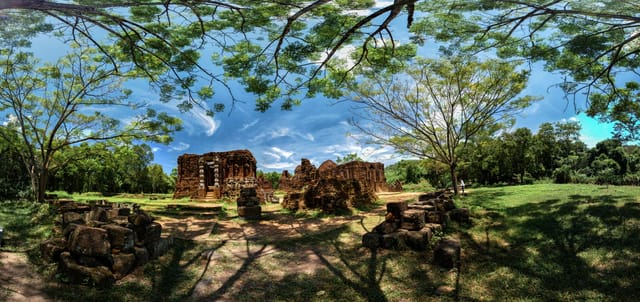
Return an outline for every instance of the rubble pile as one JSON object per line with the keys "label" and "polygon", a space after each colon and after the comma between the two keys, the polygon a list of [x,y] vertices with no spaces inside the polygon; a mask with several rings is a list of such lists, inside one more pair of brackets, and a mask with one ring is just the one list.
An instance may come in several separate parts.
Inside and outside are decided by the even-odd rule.
{"label": "rubble pile", "polygon": [[143,211],[137,205],[130,209],[127,205],[102,202],[89,205],[72,202],[59,203],[57,210],[59,214],[54,231],[55,237],[41,243],[40,248],[42,256],[45,261],[58,263],[58,269],[70,282],[74,283],[94,285],[100,287],[108,287],[131,272],[137,266],[145,265],[150,259],[155,259],[166,253],[173,242],[172,236],[162,236],[162,225],[155,222],[153,217]]}

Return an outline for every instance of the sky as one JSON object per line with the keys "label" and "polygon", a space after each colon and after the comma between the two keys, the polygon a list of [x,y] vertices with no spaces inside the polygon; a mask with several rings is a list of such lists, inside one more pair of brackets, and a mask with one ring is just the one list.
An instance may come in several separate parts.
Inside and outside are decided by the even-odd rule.
{"label": "sky", "polygon": [[[186,153],[195,154],[243,149],[249,149],[257,160],[258,170],[270,172],[286,170],[293,171],[303,158],[309,159],[316,167],[326,160],[335,160],[348,154],[355,153],[365,161],[381,162],[387,165],[397,162],[403,157],[389,147],[367,145],[366,138],[348,123],[351,118],[351,103],[325,99],[321,97],[303,100],[302,105],[294,107],[292,111],[281,111],[277,106],[263,113],[254,110],[253,96],[242,93],[242,89],[238,84],[230,83],[237,97],[245,102],[235,104],[233,110],[217,114],[213,117],[207,116],[204,111],[196,108],[186,113],[179,113],[174,103],[154,105],[160,109],[182,118],[184,129],[174,135],[174,141],[167,145],[150,144],[154,153],[154,162],[162,165],[166,174],[176,167],[178,156]],[[562,82],[560,77],[546,72],[534,66],[528,86],[522,95],[540,96],[542,100],[537,102],[516,116],[516,124],[513,129],[527,127],[536,133],[540,123],[551,122],[579,121],[582,125],[581,138],[588,146],[593,146],[598,142],[610,137],[613,126],[603,124],[576,111],[584,110],[583,101],[579,100],[577,109],[564,98],[562,91],[553,85]],[[45,36],[34,41],[33,47],[36,53],[45,49],[48,56],[55,56],[64,49],[52,47],[52,41]],[[134,91],[134,96],[147,99],[158,99],[145,83],[132,83],[130,88]],[[433,47],[424,47],[419,50],[419,55],[426,56],[433,55]],[[377,1],[379,7],[393,1]],[[406,27],[404,19],[398,26]]]}

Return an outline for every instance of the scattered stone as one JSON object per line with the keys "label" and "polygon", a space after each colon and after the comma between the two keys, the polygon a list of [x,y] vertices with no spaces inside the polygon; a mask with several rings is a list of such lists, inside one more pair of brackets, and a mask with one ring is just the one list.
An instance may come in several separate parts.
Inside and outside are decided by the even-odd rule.
{"label": "scattered stone", "polygon": [[381,239],[382,235],[378,233],[374,232],[369,232],[364,234],[362,240],[363,246],[364,246],[370,249],[375,249],[379,247],[381,243]]}
{"label": "scattered stone", "polygon": [[457,266],[459,262],[461,250],[461,246],[459,241],[454,239],[441,239],[438,243],[434,249],[434,262],[438,265],[444,268],[451,269]]}
{"label": "scattered stone", "polygon": [[44,261],[57,261],[59,271],[67,276],[70,282],[79,284],[92,285],[99,287],[110,287],[116,279],[120,279],[133,270],[136,265],[141,265],[166,253],[173,243],[173,237],[161,237],[162,229],[160,224],[153,222],[153,218],[138,207],[134,205],[134,214],[122,216],[129,211],[123,211],[121,207],[113,209],[113,205],[105,202],[96,202],[91,211],[85,211],[84,207],[67,203],[60,205],[59,212],[61,218],[55,220],[60,224],[66,224],[64,228],[60,225],[53,226],[63,230],[57,233],[59,236],[41,243],[40,250]]}
{"label": "scattered stone", "polygon": [[434,292],[437,295],[443,296],[444,295],[449,295],[455,292],[455,288],[451,286],[445,285],[440,285],[442,286],[438,286]]}

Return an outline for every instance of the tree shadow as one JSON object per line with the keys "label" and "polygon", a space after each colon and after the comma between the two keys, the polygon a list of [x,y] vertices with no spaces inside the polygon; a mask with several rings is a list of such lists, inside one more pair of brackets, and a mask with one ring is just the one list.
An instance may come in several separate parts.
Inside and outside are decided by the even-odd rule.
{"label": "tree shadow", "polygon": [[[505,214],[497,219],[509,228],[494,230],[509,243],[506,247],[495,249],[484,258],[478,258],[478,275],[483,271],[498,276],[487,280],[489,287],[496,289],[495,295],[530,297],[535,296],[545,300],[580,300],[589,298],[593,295],[611,298],[615,300],[628,300],[635,296],[640,286],[640,278],[629,272],[640,267],[640,241],[636,239],[640,233],[640,205],[633,196],[603,196],[573,195],[567,200],[550,199],[539,203],[530,203],[503,210]],[[485,251],[483,245],[475,240],[469,233],[461,235],[469,248],[480,254]],[[503,275],[495,274],[496,270],[510,272]]]}

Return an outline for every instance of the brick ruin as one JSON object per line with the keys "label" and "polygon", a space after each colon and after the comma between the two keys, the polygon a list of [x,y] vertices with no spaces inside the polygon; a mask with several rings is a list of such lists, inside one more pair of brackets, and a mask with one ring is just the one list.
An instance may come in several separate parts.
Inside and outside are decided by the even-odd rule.
{"label": "brick ruin", "polygon": [[240,190],[244,188],[256,188],[258,185],[258,180],[256,176],[256,160],[249,150],[236,150],[224,152],[211,152],[200,155],[190,154],[181,155],[178,159],[178,175],[175,192],[173,198],[191,197],[193,199],[198,199],[215,200],[223,198],[237,199],[240,195]]}
{"label": "brick ruin", "polygon": [[325,212],[334,212],[338,210],[344,210],[373,202],[376,198],[375,192],[385,192],[389,190],[384,173],[384,165],[380,163],[374,163],[355,161],[339,165],[330,160],[323,162],[318,169],[307,159],[302,159],[300,165],[296,167],[293,177],[286,170],[282,173],[280,181],[280,189],[288,191],[282,203],[284,208],[295,211],[300,209],[313,208],[320,209]]}
{"label": "brick ruin", "polygon": [[330,160],[325,161],[317,168],[307,159],[302,158],[300,165],[296,167],[294,175],[292,177],[287,170],[283,170],[280,180],[279,188],[284,191],[290,192],[303,190],[305,186],[315,183],[319,180],[333,178],[341,180],[350,180],[354,179],[359,181],[365,186],[376,192],[386,192],[389,190],[384,173],[384,164],[358,161],[354,161],[339,165]]}
{"label": "brick ruin", "polygon": [[[468,208],[459,208],[455,205],[452,193],[446,190],[442,190],[421,195],[416,202],[410,203],[406,201],[398,202],[391,202],[387,204],[387,211],[384,221],[376,226],[372,231],[363,235],[362,240],[363,246],[372,249],[382,248],[387,249],[396,249],[409,248],[413,250],[422,251],[428,249],[434,232],[442,232],[444,227],[451,221],[468,224],[471,222]],[[445,268],[453,268],[457,263],[460,256],[460,243],[452,239],[443,239],[434,246],[434,262]]]}
{"label": "brick ruin", "polygon": [[64,275],[69,282],[73,283],[94,285],[98,287],[108,287],[131,272],[138,266],[142,266],[150,260],[158,258],[168,251],[173,242],[173,236],[162,235],[162,226],[154,221],[153,217],[136,207],[130,208],[125,204],[113,204],[105,202],[94,203],[89,205],[76,203],[72,201],[65,201],[58,204],[57,211],[59,215],[54,228],[54,237],[41,243],[40,247],[41,255],[45,261],[58,263],[58,272]]}

